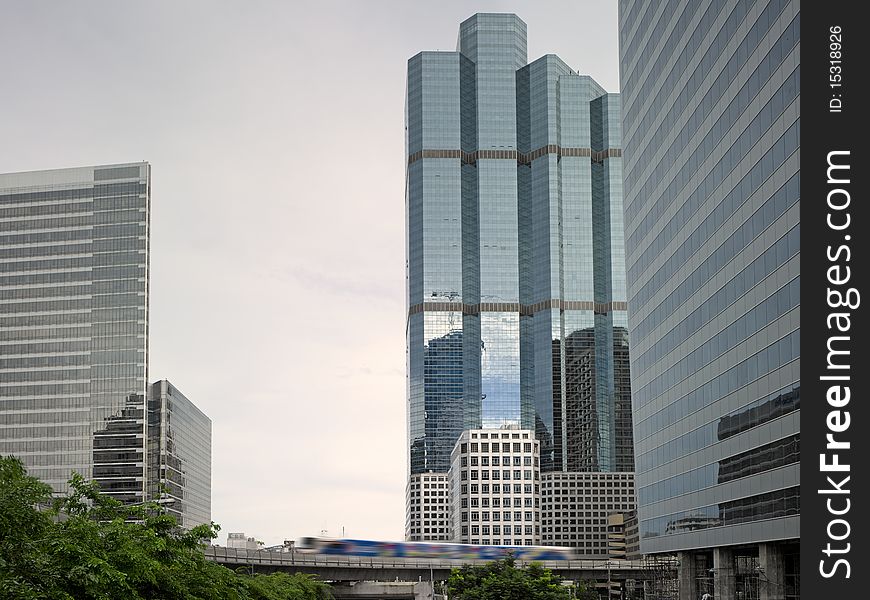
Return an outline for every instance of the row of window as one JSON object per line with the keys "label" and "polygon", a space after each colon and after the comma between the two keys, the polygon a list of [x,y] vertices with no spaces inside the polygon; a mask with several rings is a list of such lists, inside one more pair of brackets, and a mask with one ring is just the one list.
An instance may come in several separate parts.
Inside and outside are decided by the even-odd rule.
{"label": "row of window", "polygon": [[[770,51],[764,57],[694,151],[688,158],[668,189],[667,195],[674,191],[674,184],[686,178],[686,173],[695,173],[711,153],[713,148],[745,113],[750,103],[758,94],[795,46],[799,37],[799,15],[773,45]],[[745,57],[752,48],[750,44],[764,26],[763,16],[754,25],[742,42],[737,53],[732,55],[704,96],[646,180],[642,193],[649,192],[660,183],[673,163],[673,159],[696,138],[702,125],[713,112],[714,107],[726,95],[726,91],[737,78],[738,71],[746,65]],[[675,104],[666,114],[655,135],[647,140],[663,140],[681,115],[683,109],[690,96],[694,96],[697,84],[706,78],[710,71],[696,71],[677,99]],[[791,100],[781,98],[765,105],[775,113],[774,119]],[[658,200],[653,210],[666,210],[673,196],[667,196]],[[718,60],[721,55],[710,48],[704,60]],[[635,171],[640,166],[635,163],[626,177],[632,181],[640,174]],[[632,220],[640,203],[632,203],[627,220]],[[664,92],[668,97],[667,102],[674,102],[673,91],[669,89]],[[773,4],[781,11],[785,4],[784,0],[776,0]],[[656,109],[647,115],[651,118],[657,118],[660,112]],[[643,153],[648,149],[648,145],[638,150]],[[692,168],[688,169],[686,164],[691,164]]]}
{"label": "row of window", "polygon": [[[487,526],[489,525],[471,525],[471,535],[477,535],[481,533],[484,535],[500,535],[502,532],[501,526],[497,525]],[[513,535],[528,535],[539,534],[538,527],[526,526],[503,526],[503,533],[509,535],[513,529]],[[463,526],[461,530],[463,535],[468,535],[467,526]],[[504,544],[511,544],[507,539]],[[498,545],[498,540],[493,543]]]}
{"label": "row of window", "polygon": [[497,456],[480,456],[482,457],[474,456],[468,457],[463,455],[460,459],[460,467],[466,467],[470,463],[471,466],[491,466],[502,466],[500,465],[509,466],[513,463],[513,466],[532,466],[533,462],[533,456],[513,456],[512,462],[510,456],[501,457]]}
{"label": "row of window", "polygon": [[[499,493],[506,494],[510,494],[512,490],[514,494],[532,494],[532,484],[505,484],[497,484],[470,484],[461,484],[460,492],[463,496],[469,493],[475,494],[480,493],[486,494],[491,493],[495,494]],[[538,484],[534,484],[534,493],[539,494],[539,488]]]}
{"label": "row of window", "polygon": [[[639,323],[634,328],[632,332],[633,343],[637,344],[648,336],[663,320],[669,316],[714,275],[722,269],[730,258],[723,256],[705,262],[685,278]],[[778,139],[768,153],[756,163],[757,171],[754,167],[746,177],[750,177],[752,187],[760,186],[781,164],[789,156],[800,147],[800,118]],[[700,204],[702,195],[696,190],[679,210],[687,212],[696,201]],[[660,235],[666,238],[678,235],[678,230],[668,231],[672,219]],[[711,304],[718,309],[722,304]],[[736,255],[732,248],[731,258]],[[787,207],[791,204],[786,197]],[[722,216],[724,219],[724,207]],[[720,210],[718,206],[715,210]],[[745,242],[741,247],[745,247]]]}
{"label": "row of window", "polygon": [[[480,506],[488,508],[491,502],[493,507],[501,507],[503,501],[498,497],[489,498],[487,497],[480,498],[476,497],[468,498],[462,497],[460,503],[462,508],[466,508],[470,505],[472,508]],[[533,503],[533,499],[529,497],[522,498],[518,497],[513,497],[513,507],[519,507],[523,506],[531,508]],[[510,496],[504,499],[504,507],[509,507],[512,505]],[[536,496],[534,499],[534,505],[537,508],[539,504],[539,500]]]}
{"label": "row of window", "polygon": [[[492,521],[511,521],[512,516],[514,521],[530,521],[534,520],[533,511],[513,511],[470,511],[471,521],[479,521],[477,520],[489,521],[491,516]],[[469,522],[469,512],[462,511],[460,517],[460,521]]]}
{"label": "row of window", "polygon": [[[766,348],[744,360],[673,403],[678,413],[684,411],[691,413],[745,386],[759,377],[799,358],[800,354],[800,330],[795,330]],[[652,443],[660,442],[655,448],[638,448],[638,469],[644,471],[664,464],[691,452],[714,444],[719,441],[719,421],[712,421],[699,427],[672,438],[663,433],[657,437],[650,438]],[[770,418],[779,416],[771,413]]]}
{"label": "row of window", "polygon": [[85,199],[77,202],[72,202],[45,204],[35,204],[24,206],[0,206],[0,219],[17,219],[45,215],[67,215],[77,213],[90,213],[96,211],[119,211],[127,209],[139,208],[144,209],[148,206],[146,198],[136,195],[134,196],[127,196],[107,197],[90,200]]}
{"label": "row of window", "polygon": [[[506,480],[511,480],[511,470],[501,470],[503,471],[483,469],[483,470],[471,469],[473,470],[464,470],[460,471],[460,480],[464,481],[468,479],[477,480],[479,472],[481,480],[489,480],[491,475],[492,480],[497,480],[501,479]],[[533,472],[530,468],[523,470],[513,470],[513,479],[518,480],[522,479],[529,480],[533,480]]]}
{"label": "row of window", "polygon": [[[785,32],[739,90],[692,154],[687,156],[666,189],[639,225],[645,232],[658,220],[652,213],[662,214],[669,208],[678,192],[711,154],[713,149],[746,111],[748,106],[793,48],[796,42],[797,30],[792,22],[792,27]],[[662,158],[645,181],[640,190],[641,196],[652,193],[662,182],[665,174],[672,164],[663,157],[679,155],[679,150],[687,148],[691,140],[696,139],[701,126],[714,111],[714,107],[725,97],[727,88],[737,79],[738,72],[745,64],[745,55],[751,49],[747,47],[748,41],[758,34],[761,21],[757,21],[743,42],[744,57],[733,55],[682,128],[675,137],[667,153],[662,154]],[[696,71],[685,88],[682,97],[687,98],[695,93],[696,85],[706,78],[710,71]],[[668,110],[661,125],[669,131],[680,117],[680,111]],[[792,100],[785,100],[781,97],[772,104],[768,102],[761,112],[775,108],[774,119]],[[742,141],[738,140],[737,147],[742,157],[755,142],[741,134],[748,146],[744,150]],[[767,129],[755,117],[743,134],[753,129],[763,132]],[[640,207],[633,201],[628,209],[627,222],[632,222]],[[711,47],[704,59],[718,60],[720,55]],[[633,183],[638,175],[632,167],[627,179]],[[627,239],[640,242],[643,237],[635,239],[633,234]],[[785,3],[778,0],[780,11]]]}
{"label": "row of window", "polygon": [[[483,452],[519,452],[532,453],[532,442],[515,442],[511,443],[507,442],[500,443],[494,442],[490,443],[486,442],[472,442],[470,445],[470,450],[472,453]],[[462,443],[460,446],[460,452],[463,454],[468,454],[469,448],[469,443]]]}
{"label": "row of window", "polygon": [[4,246],[11,245],[34,244],[86,240],[92,240],[96,243],[99,239],[112,238],[125,238],[145,236],[147,226],[143,223],[127,223],[129,224],[87,226],[80,229],[67,229],[63,230],[33,233],[6,234],[0,235],[0,250]]}

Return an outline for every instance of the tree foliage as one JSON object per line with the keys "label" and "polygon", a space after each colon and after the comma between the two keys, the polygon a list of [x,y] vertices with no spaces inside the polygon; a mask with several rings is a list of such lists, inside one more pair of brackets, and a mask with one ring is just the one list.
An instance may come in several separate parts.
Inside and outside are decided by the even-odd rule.
{"label": "tree foliage", "polygon": [[572,597],[571,590],[563,585],[561,578],[536,563],[531,563],[527,568],[517,568],[513,558],[509,557],[503,560],[491,562],[485,565],[466,566],[453,570],[448,581],[448,589],[451,599],[460,600],[564,600]]}
{"label": "tree foliage", "polygon": [[244,575],[205,560],[202,549],[204,544],[217,536],[218,526],[213,523],[182,531],[157,503],[129,506],[99,492],[98,485],[73,474],[67,495],[52,502],[51,487],[28,475],[18,458],[0,456],[0,598],[15,600],[121,600],[319,600],[331,597],[327,585],[303,574]]}

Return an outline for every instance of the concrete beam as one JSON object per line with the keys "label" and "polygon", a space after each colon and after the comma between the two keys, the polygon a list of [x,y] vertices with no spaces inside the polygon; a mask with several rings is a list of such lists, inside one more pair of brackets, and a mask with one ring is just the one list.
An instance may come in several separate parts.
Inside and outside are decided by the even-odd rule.
{"label": "concrete beam", "polygon": [[714,595],[715,600],[731,600],[736,598],[736,570],[734,554],[732,548],[716,547],[713,552],[714,574]]}
{"label": "concrete beam", "polygon": [[432,586],[429,581],[411,582],[374,582],[362,581],[352,584],[338,584],[332,586],[332,592],[336,600],[433,600],[434,595]]}
{"label": "concrete beam", "polygon": [[759,547],[759,567],[761,571],[759,579],[759,600],[781,600],[784,596],[785,582],[784,571],[784,559],[781,545],[774,543],[761,543]]}
{"label": "concrete beam", "polygon": [[678,555],[679,566],[678,567],[678,584],[679,600],[698,600],[698,592],[697,577],[694,552],[680,552]]}

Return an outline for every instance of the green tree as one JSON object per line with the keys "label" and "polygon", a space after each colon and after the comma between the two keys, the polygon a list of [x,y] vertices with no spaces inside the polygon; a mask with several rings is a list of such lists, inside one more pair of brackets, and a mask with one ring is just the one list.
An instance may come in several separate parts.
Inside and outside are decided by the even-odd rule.
{"label": "green tree", "polygon": [[517,568],[513,558],[509,557],[503,560],[490,562],[484,565],[466,566],[453,570],[448,580],[448,590],[451,598],[458,600],[566,600],[572,596],[569,588],[562,586],[562,579],[535,562],[524,568]]}
{"label": "green tree", "polygon": [[50,487],[28,475],[18,458],[0,456],[0,598],[15,600],[122,600],[318,600],[329,597],[329,586],[306,575],[244,575],[205,560],[202,549],[204,544],[216,537],[219,527],[213,523],[182,531],[157,503],[129,506],[101,493],[96,483],[86,481],[78,474],[72,475],[68,495],[52,502]]}
{"label": "green tree", "polygon": [[300,600],[321,600],[333,598],[327,585],[314,579],[311,575],[298,573],[291,575],[284,573],[275,573],[268,575],[258,575],[246,579],[246,586],[252,600],[283,600],[287,599]]}

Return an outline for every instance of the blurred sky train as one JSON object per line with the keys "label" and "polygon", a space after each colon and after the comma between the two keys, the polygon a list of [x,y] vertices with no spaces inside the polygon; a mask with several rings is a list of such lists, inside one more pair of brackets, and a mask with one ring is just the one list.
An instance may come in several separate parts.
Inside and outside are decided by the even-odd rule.
{"label": "blurred sky train", "polygon": [[296,547],[299,551],[330,555],[349,555],[375,557],[429,558],[458,559],[475,559],[494,560],[510,555],[519,560],[535,560],[542,561],[571,560],[577,558],[571,548],[532,546],[491,546],[442,543],[408,542],[386,542],[362,540],[304,537],[297,542]]}

